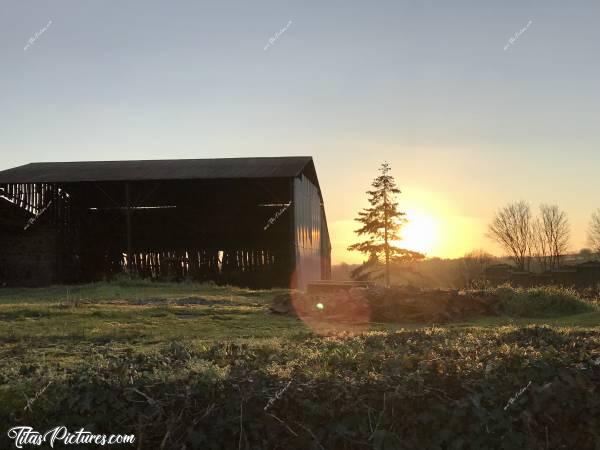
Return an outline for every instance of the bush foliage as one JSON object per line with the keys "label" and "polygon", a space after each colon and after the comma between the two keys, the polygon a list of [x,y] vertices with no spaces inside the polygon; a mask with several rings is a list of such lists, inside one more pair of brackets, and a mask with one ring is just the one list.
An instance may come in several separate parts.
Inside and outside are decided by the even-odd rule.
{"label": "bush foliage", "polygon": [[555,317],[595,311],[595,308],[592,303],[581,298],[575,290],[553,286],[544,286],[546,287],[526,288],[499,287],[494,290],[495,294],[500,298],[500,308],[501,312],[509,316],[516,317]]}
{"label": "bush foliage", "polygon": [[[414,331],[384,332],[322,337],[301,334],[293,338],[191,345],[174,342],[154,352],[117,351],[109,345],[90,347],[88,360],[65,370],[44,362],[21,363],[17,356],[4,355],[6,363],[0,367],[0,422],[8,427],[24,424],[41,431],[59,425],[105,433],[135,433],[140,449],[363,449],[598,448],[600,444],[600,336],[597,331],[578,331],[540,327],[521,328],[507,327],[493,330],[428,328]],[[8,448],[5,431],[0,439],[0,447]],[[531,382],[519,397],[514,396]]]}

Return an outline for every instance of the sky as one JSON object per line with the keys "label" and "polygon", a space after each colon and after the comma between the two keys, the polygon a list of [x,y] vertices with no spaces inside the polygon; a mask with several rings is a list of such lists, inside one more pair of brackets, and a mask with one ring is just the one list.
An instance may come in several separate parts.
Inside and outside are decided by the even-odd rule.
{"label": "sky", "polygon": [[368,205],[365,193],[383,161],[388,161],[402,191],[398,202],[412,220],[404,232],[406,246],[424,250],[429,256],[458,257],[475,248],[502,253],[484,234],[496,209],[511,201],[527,200],[535,210],[540,203],[556,203],[568,213],[572,229],[571,249],[586,247],[586,226],[593,210],[600,207],[600,136],[598,132],[600,115],[600,26],[600,4],[596,1],[354,1],[199,1],[1,0],[0,11],[0,170],[34,161],[102,160],[313,155],[324,196],[335,262],[361,262],[362,255],[345,251],[353,241],[357,210]]}

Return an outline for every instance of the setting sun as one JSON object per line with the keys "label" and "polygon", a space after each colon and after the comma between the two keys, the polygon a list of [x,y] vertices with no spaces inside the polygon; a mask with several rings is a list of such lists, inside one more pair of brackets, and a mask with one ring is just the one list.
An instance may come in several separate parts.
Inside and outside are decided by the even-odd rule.
{"label": "setting sun", "polygon": [[437,226],[435,219],[428,214],[418,211],[407,211],[406,214],[408,221],[401,229],[401,233],[402,240],[396,244],[400,247],[430,255],[436,245],[438,237]]}

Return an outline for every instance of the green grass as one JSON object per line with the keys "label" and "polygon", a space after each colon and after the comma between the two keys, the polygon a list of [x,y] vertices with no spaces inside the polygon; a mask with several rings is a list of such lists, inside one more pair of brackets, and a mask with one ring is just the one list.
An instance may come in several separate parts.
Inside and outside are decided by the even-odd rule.
{"label": "green grass", "polygon": [[275,294],[285,291],[281,290],[256,291],[242,288],[217,286],[213,284],[183,283],[168,283],[152,282],[144,280],[132,280],[122,279],[115,282],[103,282],[79,285],[62,285],[40,288],[5,288],[0,290],[0,305],[13,303],[24,304],[32,304],[54,302],[100,301],[115,303],[131,300],[155,298],[162,299],[174,299],[189,296],[205,295],[214,298],[234,300],[238,298],[245,299],[254,299],[258,301],[269,301]]}
{"label": "green grass", "polygon": [[272,297],[281,291],[256,291],[215,285],[123,282],[117,284],[101,283],[78,286],[56,286],[40,289],[0,289],[0,356],[20,350],[22,358],[34,359],[42,355],[70,363],[75,359],[83,358],[90,346],[112,345],[116,351],[129,348],[141,353],[151,347],[173,341],[217,341],[225,339],[259,338],[286,335],[306,331],[301,322],[289,317],[272,317],[266,309]]}
{"label": "green grass", "polygon": [[[256,448],[320,448],[316,439],[326,448],[396,448],[394,443],[407,441],[406,448],[460,448],[463,435],[473,440],[473,448],[494,448],[494,443],[503,442],[504,448],[530,448],[549,439],[552,448],[587,448],[599,423],[593,422],[600,406],[590,393],[596,381],[586,378],[600,362],[600,310],[554,290],[550,302],[539,295],[511,290],[503,300],[504,312],[514,316],[479,317],[442,326],[429,323],[351,325],[321,322],[307,324],[297,318],[270,314],[267,305],[283,290],[260,291],[211,285],[124,281],[74,286],[57,286],[41,289],[0,289],[0,423],[27,424],[43,429],[61,423],[71,426],[93,423],[106,430],[134,431],[147,440],[143,448],[172,448],[232,448],[247,448],[246,439]],[[537,398],[548,402],[535,417],[542,425],[531,430],[502,410],[508,398],[533,379]],[[290,380],[294,386],[268,415],[263,406]],[[24,408],[47,384],[53,383],[29,411]],[[159,402],[160,410],[146,403],[138,392],[147,393]],[[569,405],[569,415],[555,434],[554,427],[564,418],[563,405]],[[573,432],[571,419],[590,418]],[[242,402],[245,413],[241,442],[239,434]],[[558,411],[550,410],[558,395],[563,395]],[[523,412],[528,404],[523,399],[516,408]],[[7,434],[0,428],[0,448]],[[547,439],[546,427],[553,430]],[[557,385],[548,391],[548,383]]]}
{"label": "green grass", "polygon": [[[259,291],[208,284],[180,283],[157,283],[124,280],[114,283],[100,283],[72,286],[55,286],[37,289],[0,289],[0,365],[10,361],[4,357],[17,355],[22,360],[48,359],[60,365],[71,364],[84,358],[90,348],[110,346],[113,352],[130,352],[143,353],[173,341],[193,343],[284,338],[296,335],[325,334],[347,331],[355,333],[372,330],[387,331],[428,327],[433,324],[373,324],[369,326],[351,326],[346,324],[316,323],[307,324],[296,318],[270,314],[268,308],[272,298],[284,290],[265,290]],[[597,309],[572,298],[569,293],[551,291],[551,300],[543,299],[538,291],[528,293],[518,290],[506,290],[503,301],[505,310],[513,316],[484,317],[445,326],[451,328],[544,325],[559,327],[592,328],[600,326],[600,313]],[[555,316],[561,311],[569,313],[560,317],[520,317],[540,315]],[[572,311],[583,311],[577,315]]]}
{"label": "green grass", "polygon": [[525,327],[530,326],[540,326],[547,325],[559,328],[585,329],[589,330],[594,329],[600,329],[600,312],[597,311],[593,312],[583,313],[561,317],[539,318],[532,318],[512,317],[504,315],[500,316],[488,316],[472,318],[468,321],[449,324],[448,327],[480,327],[489,328],[507,326]]}
{"label": "green grass", "polygon": [[[326,323],[311,323],[312,328],[297,318],[271,314],[268,309],[272,298],[284,290],[252,290],[233,287],[221,287],[210,284],[130,282],[124,281],[118,283],[99,283],[75,286],[55,286],[37,289],[0,289],[0,364],[10,364],[10,357],[16,356],[23,361],[33,361],[41,358],[63,366],[84,360],[90,348],[110,347],[112,352],[133,352],[141,354],[172,342],[196,344],[206,342],[255,340],[311,334],[316,329],[320,334],[340,331],[397,330],[401,325],[374,324],[365,328]],[[412,323],[408,328],[417,328]]]}

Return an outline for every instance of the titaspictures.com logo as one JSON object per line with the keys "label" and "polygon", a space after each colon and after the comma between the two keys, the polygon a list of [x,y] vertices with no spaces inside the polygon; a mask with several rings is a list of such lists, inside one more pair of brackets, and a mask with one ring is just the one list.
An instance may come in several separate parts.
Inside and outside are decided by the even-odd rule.
{"label": "titaspictures.com logo", "polygon": [[135,436],[131,435],[111,434],[112,435],[98,434],[94,434],[82,428],[77,431],[71,432],[64,426],[58,426],[47,431],[45,433],[41,433],[28,426],[19,426],[9,429],[7,433],[9,438],[13,440],[16,448],[21,449],[25,446],[41,446],[46,443],[53,449],[57,443],[62,443],[62,445],[96,445],[100,446],[130,444],[135,443]]}

